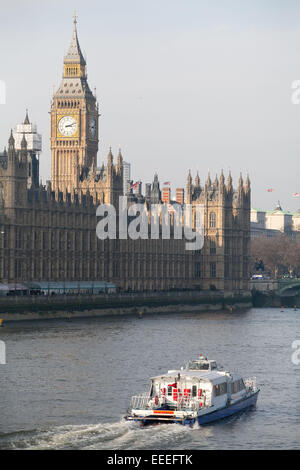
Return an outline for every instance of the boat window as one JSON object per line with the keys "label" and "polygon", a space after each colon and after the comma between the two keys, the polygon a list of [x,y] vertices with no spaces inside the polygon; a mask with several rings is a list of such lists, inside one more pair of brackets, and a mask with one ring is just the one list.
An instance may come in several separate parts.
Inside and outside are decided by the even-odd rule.
{"label": "boat window", "polygon": [[245,385],[244,384],[243,379],[240,379],[232,383],[231,388],[232,392],[230,393],[237,393],[242,390],[245,389]]}
{"label": "boat window", "polygon": [[189,362],[188,365],[188,369],[193,370],[209,370],[209,363],[190,362]]}
{"label": "boat window", "polygon": [[172,396],[172,387],[170,386],[168,386],[168,396]]}
{"label": "boat window", "polygon": [[219,396],[224,394],[227,393],[227,382],[219,384],[218,384],[214,386],[214,394],[215,396]]}
{"label": "boat window", "polygon": [[211,370],[213,370],[217,369],[217,365],[216,362],[211,362]]}
{"label": "boat window", "polygon": [[197,369],[197,364],[192,362],[189,362],[188,365],[188,369],[195,370]]}
{"label": "boat window", "polygon": [[198,386],[194,385],[192,387],[192,396],[195,397],[196,397],[197,393],[197,387]]}

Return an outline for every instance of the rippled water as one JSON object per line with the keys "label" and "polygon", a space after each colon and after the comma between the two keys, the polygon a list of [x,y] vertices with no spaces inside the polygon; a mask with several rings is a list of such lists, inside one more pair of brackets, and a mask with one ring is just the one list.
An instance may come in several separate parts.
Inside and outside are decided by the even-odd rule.
{"label": "rippled water", "polygon": [[[300,448],[300,367],[291,362],[293,340],[300,339],[299,322],[300,311],[273,309],[253,309],[246,312],[235,313],[183,314],[145,315],[143,319],[131,316],[109,318],[43,321],[15,323],[7,323],[0,331],[0,339],[5,341],[7,350],[7,365],[0,365],[1,388],[0,393],[0,448],[33,449],[204,449],[255,449]],[[257,407],[234,417],[202,427],[196,425],[192,428],[169,424],[141,428],[137,425],[123,420],[132,395],[148,390],[150,377],[185,364],[187,359],[196,357],[201,352],[213,358],[230,370],[239,372],[244,376],[256,376],[261,388]]]}

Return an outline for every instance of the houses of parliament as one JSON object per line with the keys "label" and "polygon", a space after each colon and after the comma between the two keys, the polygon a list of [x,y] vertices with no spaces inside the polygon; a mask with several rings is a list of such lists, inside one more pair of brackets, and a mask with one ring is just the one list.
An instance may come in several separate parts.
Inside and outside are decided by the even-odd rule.
{"label": "houses of parliament", "polygon": [[250,228],[250,182],[248,176],[245,182],[240,176],[237,189],[233,189],[231,174],[225,179],[223,172],[212,181],[209,175],[202,186],[198,175],[193,179],[189,171],[187,178],[184,202],[195,208],[198,203],[204,205],[204,245],[201,250],[189,251],[185,249],[185,240],[175,239],[99,239],[96,235],[97,216],[96,209],[101,204],[112,204],[118,208],[119,195],[127,194],[129,204],[136,201],[147,205],[154,203],[164,204],[157,174],[152,184],[147,184],[144,196],[140,184],[136,192],[129,186],[125,191],[123,178],[124,164],[120,149],[116,158],[109,149],[106,165],[97,166],[99,108],[95,95],[88,86],[86,64],[78,40],[76,17],[71,42],[64,60],[62,81],[53,96],[50,110],[51,120],[51,180],[44,185],[39,182],[39,152],[41,148],[41,139],[27,112],[23,123],[10,135],[7,148],[0,155],[0,282],[7,283],[37,281],[106,281],[114,283],[120,291],[156,291],[178,289],[218,290],[231,292],[248,291]]}

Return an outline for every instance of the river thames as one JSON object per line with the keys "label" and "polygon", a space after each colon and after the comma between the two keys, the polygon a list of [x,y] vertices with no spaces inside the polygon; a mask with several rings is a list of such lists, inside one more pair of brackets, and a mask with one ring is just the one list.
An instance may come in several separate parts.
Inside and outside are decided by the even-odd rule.
{"label": "river thames", "polygon": [[[5,341],[7,353],[7,365],[0,365],[1,388],[0,393],[0,449],[148,449],[163,450],[206,449],[300,449],[300,366],[292,363],[292,342],[300,337],[299,324],[300,311],[261,308],[235,313],[147,314],[141,319],[133,315],[87,319],[35,321],[7,323],[0,330],[0,340]],[[243,377],[255,376],[261,389],[256,407],[236,416],[202,427],[196,425],[192,428],[171,424],[164,424],[142,428],[123,420],[132,395],[149,390],[149,377],[180,367],[189,359],[195,359],[201,352],[229,370],[241,373]]]}

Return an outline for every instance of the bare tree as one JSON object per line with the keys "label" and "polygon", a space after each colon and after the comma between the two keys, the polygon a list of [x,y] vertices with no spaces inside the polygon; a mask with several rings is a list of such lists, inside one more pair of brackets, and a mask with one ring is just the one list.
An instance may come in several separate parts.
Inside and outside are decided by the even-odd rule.
{"label": "bare tree", "polygon": [[287,274],[300,275],[300,241],[292,239],[292,238],[283,234],[275,237],[266,237],[264,236],[251,240],[251,267],[253,274],[256,270],[260,260],[262,260],[264,266],[264,270],[268,272],[273,276],[280,276]]}

